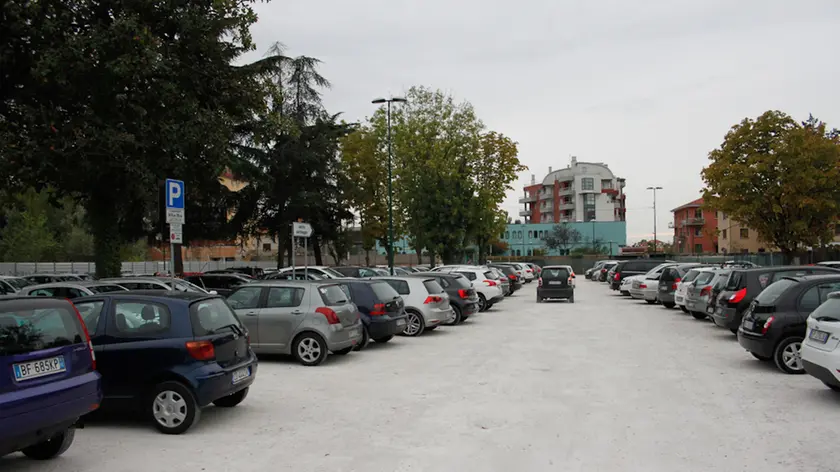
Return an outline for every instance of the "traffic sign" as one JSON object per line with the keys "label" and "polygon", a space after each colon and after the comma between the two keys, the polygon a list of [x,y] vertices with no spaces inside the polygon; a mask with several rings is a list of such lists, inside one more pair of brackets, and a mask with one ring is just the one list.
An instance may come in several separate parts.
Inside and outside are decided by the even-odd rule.
{"label": "traffic sign", "polygon": [[185,223],[185,214],[184,209],[166,209],[166,223],[170,224],[174,224],[181,225]]}
{"label": "traffic sign", "polygon": [[179,244],[183,243],[183,226],[180,224],[170,224],[170,244]]}
{"label": "traffic sign", "polygon": [[166,198],[166,209],[184,209],[185,195],[184,182],[179,180],[167,179],[165,184]]}
{"label": "traffic sign", "polygon": [[293,237],[302,237],[307,238],[311,236],[313,232],[312,226],[308,223],[294,222],[293,225]]}

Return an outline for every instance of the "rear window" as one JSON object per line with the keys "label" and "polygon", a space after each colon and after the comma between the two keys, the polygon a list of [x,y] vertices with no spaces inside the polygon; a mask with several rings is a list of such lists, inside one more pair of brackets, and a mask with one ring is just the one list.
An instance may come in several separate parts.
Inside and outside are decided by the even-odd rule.
{"label": "rear window", "polygon": [[444,293],[443,288],[434,280],[424,280],[423,284],[428,292],[428,293],[433,294],[437,294]]}
{"label": "rear window", "polygon": [[840,298],[829,298],[811,313],[810,317],[820,321],[840,321]]}
{"label": "rear window", "polygon": [[744,273],[739,271],[733,271],[727,280],[725,287],[726,290],[738,290],[741,284],[741,282],[744,276]]}
{"label": "rear window", "polygon": [[726,284],[730,274],[729,272],[723,272],[717,274],[713,282],[714,288],[719,290],[723,288]]}
{"label": "rear window", "polygon": [[357,269],[349,267],[337,267],[333,269],[333,270],[343,275],[341,276],[346,276],[351,277],[355,275]]}
{"label": "rear window", "polygon": [[566,279],[569,277],[569,273],[567,269],[563,268],[544,268],[542,272],[541,277],[546,280],[562,279]]}
{"label": "rear window", "polygon": [[695,280],[701,272],[697,270],[689,270],[688,272],[683,279],[684,282],[691,282]]}
{"label": "rear window", "polygon": [[340,305],[348,302],[348,295],[337,285],[320,286],[318,289],[322,299],[326,305],[331,306]]}
{"label": "rear window", "polygon": [[710,283],[715,276],[715,272],[698,272],[695,279],[695,285],[706,285]]}
{"label": "rear window", "polygon": [[773,305],[782,294],[786,290],[792,286],[796,285],[800,282],[788,279],[783,279],[771,284],[756,297],[755,300],[762,305]]}
{"label": "rear window", "polygon": [[377,300],[384,301],[389,301],[399,296],[396,290],[388,284],[383,282],[372,283],[370,286]]}
{"label": "rear window", "polygon": [[223,300],[219,298],[215,298],[196,302],[190,305],[190,314],[192,322],[193,332],[194,336],[203,336],[210,335],[223,330],[244,331],[238,319],[235,314]]}
{"label": "rear window", "polygon": [[449,279],[453,287],[466,289],[472,287],[470,283],[464,276],[460,276]]}
{"label": "rear window", "polygon": [[33,304],[27,303],[0,304],[0,355],[12,355],[21,354],[63,346],[83,343],[83,332],[76,315],[67,304],[44,305],[39,303],[37,308],[33,308]]}
{"label": "rear window", "polygon": [[498,275],[493,271],[485,271],[483,274],[485,278],[491,280],[495,280],[499,279]]}

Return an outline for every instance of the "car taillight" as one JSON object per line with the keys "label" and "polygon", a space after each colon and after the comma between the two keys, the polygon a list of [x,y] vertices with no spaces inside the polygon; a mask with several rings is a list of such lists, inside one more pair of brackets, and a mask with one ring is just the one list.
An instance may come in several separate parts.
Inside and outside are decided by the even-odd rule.
{"label": "car taillight", "polygon": [[647,285],[645,284],[640,284],[639,288],[642,289],[646,289],[647,287]]}
{"label": "car taillight", "polygon": [[542,287],[543,281],[544,280],[540,277],[538,280],[538,287]]}
{"label": "car taillight", "polygon": [[707,286],[703,288],[702,288],[700,292],[701,297],[702,296],[706,295],[710,295],[711,291],[711,286]]}
{"label": "car taillight", "polygon": [[770,316],[766,321],[762,328],[762,334],[766,334],[769,329],[775,318],[774,316]]}
{"label": "car taillight", "polygon": [[185,345],[190,356],[197,360],[207,361],[215,358],[215,351],[213,343],[207,340],[200,341],[188,341]]}
{"label": "car taillight", "polygon": [[516,276],[515,274],[510,274],[509,273],[508,278],[515,281],[517,277]]}
{"label": "car taillight", "polygon": [[90,335],[83,318],[78,310],[74,304],[68,298],[68,300],[73,308],[79,322],[82,328],[91,359],[93,369],[96,370],[96,366],[97,367],[95,354],[92,343]]}
{"label": "car taillight", "polygon": [[373,309],[370,313],[370,315],[374,316],[385,315],[386,313],[385,304],[381,303],[378,303],[374,304]]}
{"label": "car taillight", "polygon": [[469,298],[469,295],[468,290],[464,289],[459,289],[458,292],[459,297],[463,299],[465,299]]}
{"label": "car taillight", "polygon": [[484,283],[488,286],[496,286],[497,284],[495,281],[491,280],[484,280],[483,283]]}
{"label": "car taillight", "polygon": [[442,297],[435,295],[429,295],[424,302],[424,304],[437,303],[441,302],[443,300]]}
{"label": "car taillight", "polygon": [[330,325],[336,324],[340,324],[340,321],[335,311],[327,307],[320,307],[315,310],[316,313],[319,313],[325,316],[327,320]]}
{"label": "car taillight", "polygon": [[614,275],[614,279],[615,281],[619,281],[620,279],[620,273],[615,273]]}
{"label": "car taillight", "polygon": [[742,288],[744,289],[739,290],[730,296],[728,301],[731,303],[735,304],[741,302],[745,297],[747,292],[746,288]]}
{"label": "car taillight", "polygon": [[531,273],[533,272],[532,269],[526,269],[526,272]]}

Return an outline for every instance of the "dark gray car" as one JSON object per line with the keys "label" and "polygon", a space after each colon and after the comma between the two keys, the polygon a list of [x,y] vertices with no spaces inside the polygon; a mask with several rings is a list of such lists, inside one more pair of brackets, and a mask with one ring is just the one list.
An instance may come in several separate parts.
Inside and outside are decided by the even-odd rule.
{"label": "dark gray car", "polygon": [[676,307],[675,298],[675,293],[678,284],[692,268],[702,267],[702,264],[696,263],[689,263],[687,264],[680,264],[666,268],[662,273],[659,279],[657,298],[663,306],[670,309]]}
{"label": "dark gray car", "polygon": [[574,285],[572,284],[571,273],[566,266],[544,266],[542,270],[541,276],[538,282],[537,293],[537,303],[541,303],[544,299],[565,299],[574,304]]}

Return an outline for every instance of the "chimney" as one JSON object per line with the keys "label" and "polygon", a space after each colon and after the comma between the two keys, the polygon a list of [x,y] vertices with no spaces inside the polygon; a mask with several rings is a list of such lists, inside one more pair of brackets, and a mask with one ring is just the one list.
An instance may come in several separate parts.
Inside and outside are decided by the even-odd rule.
{"label": "chimney", "polygon": [[576,156],[571,156],[571,165],[574,166],[577,164],[577,160]]}
{"label": "chimney", "polygon": [[552,166],[549,166],[548,169],[548,173],[551,173],[552,171]]}
{"label": "chimney", "polygon": [[531,185],[534,185],[535,183],[535,175],[533,174],[531,174]]}

